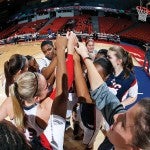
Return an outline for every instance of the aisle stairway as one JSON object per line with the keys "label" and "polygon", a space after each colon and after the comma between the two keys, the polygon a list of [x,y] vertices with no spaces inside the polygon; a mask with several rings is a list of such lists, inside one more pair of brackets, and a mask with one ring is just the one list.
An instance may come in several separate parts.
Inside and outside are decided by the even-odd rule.
{"label": "aisle stairway", "polygon": [[37,31],[39,34],[41,30],[42,30],[48,25],[54,21],[56,17],[54,17],[50,19],[42,28]]}
{"label": "aisle stairway", "polygon": [[98,17],[96,16],[92,16],[92,21],[93,31],[99,32],[99,26]]}

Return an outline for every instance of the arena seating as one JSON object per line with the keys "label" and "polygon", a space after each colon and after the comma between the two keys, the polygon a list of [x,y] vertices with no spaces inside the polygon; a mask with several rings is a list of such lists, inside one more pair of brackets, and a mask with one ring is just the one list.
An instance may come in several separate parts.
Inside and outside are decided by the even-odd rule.
{"label": "arena seating", "polygon": [[115,34],[116,32],[116,34],[124,30],[125,30],[134,24],[134,22],[130,21],[132,20],[121,18],[117,18],[115,22],[112,26],[113,27],[109,27],[111,28],[106,32],[113,34]]}
{"label": "arena seating", "polygon": [[20,34],[32,33],[37,32],[40,28],[44,26],[47,21],[47,19],[42,19],[44,20],[39,20],[32,22],[19,24],[13,25],[4,30],[0,33],[0,39],[6,38],[10,36],[14,36],[15,34],[19,35]]}
{"label": "arena seating", "polygon": [[40,34],[47,34],[49,29],[53,32],[57,32],[59,30],[67,23],[68,19],[70,19],[70,17],[64,17],[62,18],[57,18],[50,24],[44,27],[40,32]]}
{"label": "arena seating", "polygon": [[145,42],[150,42],[150,24],[148,23],[141,23],[139,24],[135,27],[130,30],[126,31],[128,32],[124,32],[120,35],[123,37],[137,40]]}
{"label": "arena seating", "polygon": [[[47,19],[39,20],[32,22],[31,22],[20,24],[13,25],[0,32],[0,39],[1,39],[13,36],[16,34],[21,34],[32,33],[37,32],[40,28],[40,34],[47,34],[49,29],[53,32],[57,32],[61,30],[62,30],[64,25],[67,24],[70,19],[74,19],[75,20],[74,31],[77,32],[82,32],[91,34],[93,32],[91,20],[90,15],[80,15],[82,16],[67,17],[63,17],[57,18],[51,23],[45,26],[44,25],[46,24],[48,20]],[[149,31],[150,24],[148,23],[136,23],[136,25],[133,21],[126,19],[122,18],[104,17],[99,17],[99,28],[101,33],[114,34],[118,34],[122,37],[132,39],[138,40],[144,42],[149,42],[150,40],[150,29]],[[132,26],[132,25],[134,25],[133,29]]]}
{"label": "arena seating", "polygon": [[68,22],[70,19],[74,19],[75,21],[75,26],[74,30],[77,32],[82,32],[91,33],[92,31],[92,26],[89,19],[89,16],[77,16],[73,17],[65,17],[57,18],[50,24],[44,27],[40,32],[40,34],[47,34],[49,29],[53,32],[56,32],[60,30],[63,30],[63,26],[68,23]]}
{"label": "arena seating", "polygon": [[3,39],[8,37],[12,35],[13,33],[17,32],[17,30],[21,28],[21,27],[25,25],[23,24],[15,24],[17,25],[13,25],[7,28],[1,32],[0,33],[0,39]]}
{"label": "arena seating", "polygon": [[108,30],[116,23],[117,19],[112,17],[99,17],[99,31],[102,33],[109,33]]}
{"label": "arena seating", "polygon": [[74,19],[76,19],[76,25],[74,29],[76,32],[82,32],[91,34],[93,32],[92,25],[90,21],[90,16],[86,15],[88,16],[83,15],[85,16],[75,16]]}
{"label": "arena seating", "polygon": [[19,32],[18,30],[16,34],[20,34],[33,33],[37,32],[37,31],[43,27],[48,20],[46,19],[41,19],[43,20],[39,20],[32,22],[27,23],[21,28],[20,28]]}
{"label": "arena seating", "polygon": [[[138,40],[144,42],[149,42],[150,40],[150,31],[149,27],[150,29],[150,24],[148,23],[137,23],[137,25],[135,25],[133,29],[131,26],[136,23],[134,23],[134,22],[127,19],[121,18],[105,17],[99,17],[99,26],[100,32],[105,33],[113,34],[117,34],[122,31],[125,31],[119,34],[122,38],[123,37],[131,39]],[[130,26],[132,28],[129,28]]]}
{"label": "arena seating", "polygon": [[126,29],[135,23],[133,23],[133,22],[127,19],[121,18],[105,17],[99,17],[99,28],[100,32],[105,33],[117,34],[118,33]]}

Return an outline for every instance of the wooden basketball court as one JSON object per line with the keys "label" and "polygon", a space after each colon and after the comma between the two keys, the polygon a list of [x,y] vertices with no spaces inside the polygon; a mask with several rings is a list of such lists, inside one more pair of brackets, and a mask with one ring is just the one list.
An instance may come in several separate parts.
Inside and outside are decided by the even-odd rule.
{"label": "wooden basketball court", "polygon": [[[17,53],[19,54],[26,55],[31,55],[38,59],[39,58],[43,57],[43,55],[40,49],[40,43],[42,42],[29,42],[25,43],[21,43],[16,45],[13,44],[5,45],[0,46],[0,75],[3,74],[4,70],[4,62],[8,60],[9,60],[10,56]],[[108,49],[113,45],[101,43],[96,43],[95,45],[95,49],[98,50],[103,48]],[[133,58],[134,64],[134,65],[139,66],[138,62]]]}

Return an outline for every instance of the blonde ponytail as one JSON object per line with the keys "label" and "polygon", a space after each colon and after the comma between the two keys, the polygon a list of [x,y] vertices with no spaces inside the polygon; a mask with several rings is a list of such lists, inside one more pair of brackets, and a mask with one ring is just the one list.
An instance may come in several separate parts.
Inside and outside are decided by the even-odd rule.
{"label": "blonde ponytail", "polygon": [[10,95],[12,99],[14,115],[15,118],[14,119],[17,127],[22,128],[24,128],[26,125],[27,120],[25,120],[25,114],[23,108],[23,104],[24,106],[25,101],[28,102],[32,102],[34,97],[35,96],[39,94],[40,89],[38,85],[38,80],[39,74],[35,73],[27,72],[20,74],[15,83],[10,86]]}
{"label": "blonde ponytail", "polygon": [[23,129],[25,128],[24,121],[24,113],[23,109],[21,105],[22,102],[21,101],[17,95],[17,83],[15,83],[11,85],[10,88],[10,92],[13,105],[14,118],[15,124],[18,128]]}

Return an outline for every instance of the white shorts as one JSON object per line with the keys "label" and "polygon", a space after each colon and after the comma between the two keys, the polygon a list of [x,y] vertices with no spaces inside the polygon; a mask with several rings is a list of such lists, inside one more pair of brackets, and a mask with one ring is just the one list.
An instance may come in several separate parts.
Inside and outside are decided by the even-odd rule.
{"label": "white shorts", "polygon": [[48,121],[48,125],[44,131],[44,134],[47,138],[50,143],[51,146],[53,150],[63,150],[64,137],[65,127],[66,122],[65,119],[59,116],[55,115],[51,115],[50,118],[49,123]]}

